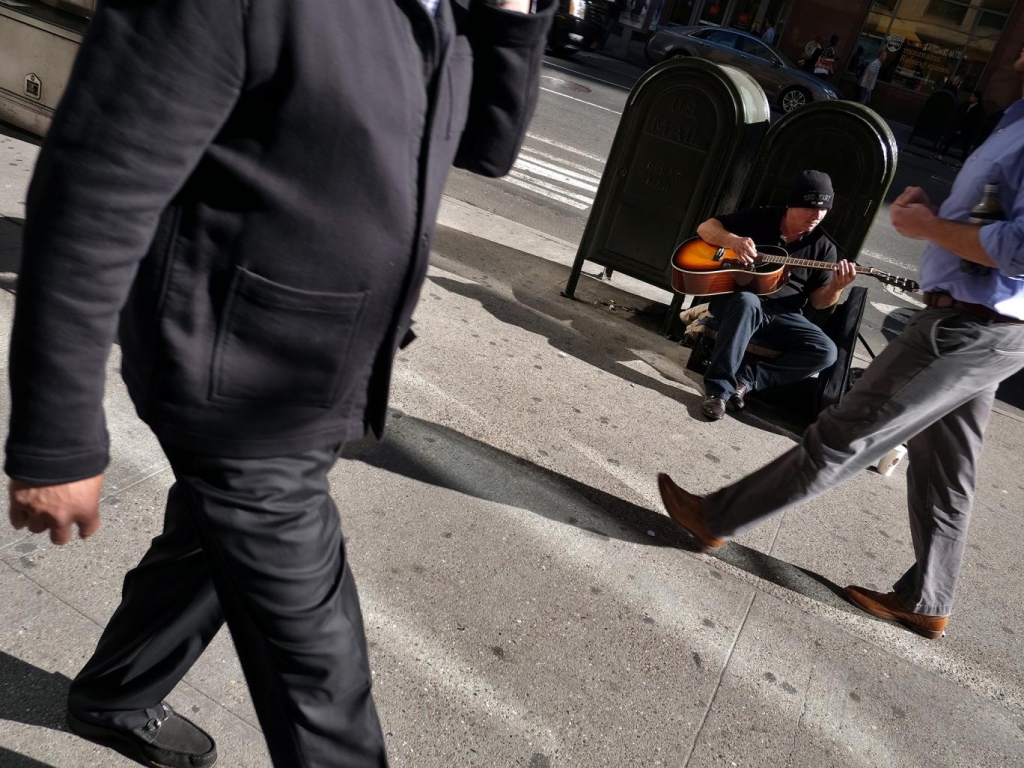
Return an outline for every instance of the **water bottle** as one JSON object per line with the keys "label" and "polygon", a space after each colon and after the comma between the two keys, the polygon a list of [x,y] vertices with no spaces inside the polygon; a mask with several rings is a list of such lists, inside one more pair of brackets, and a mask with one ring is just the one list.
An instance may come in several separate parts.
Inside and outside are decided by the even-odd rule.
{"label": "water bottle", "polygon": [[[969,223],[982,226],[993,222],[1006,220],[1006,216],[1000,201],[998,191],[998,184],[985,184],[983,198],[970,212]],[[985,275],[991,272],[991,268],[971,261],[961,259],[960,266],[962,272],[974,275]]]}

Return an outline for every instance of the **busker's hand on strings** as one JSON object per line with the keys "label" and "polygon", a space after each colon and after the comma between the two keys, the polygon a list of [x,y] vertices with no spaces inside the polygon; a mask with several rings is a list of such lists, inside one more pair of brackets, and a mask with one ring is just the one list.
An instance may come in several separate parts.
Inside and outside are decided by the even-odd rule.
{"label": "busker's hand on strings", "polygon": [[754,264],[756,260],[756,246],[754,242],[751,238],[746,238],[733,235],[727,247],[737,255],[741,263],[746,266]]}
{"label": "busker's hand on strings", "polygon": [[68,543],[73,535],[72,525],[77,525],[80,537],[84,539],[93,535],[100,527],[99,504],[103,478],[102,474],[90,478],[58,485],[32,485],[13,479],[9,480],[9,516],[14,529],[28,528],[33,534],[49,530],[51,542],[60,545]]}
{"label": "busker's hand on strings", "polygon": [[837,262],[831,283],[835,287],[840,290],[851,284],[855,280],[857,276],[855,265],[844,259]]}

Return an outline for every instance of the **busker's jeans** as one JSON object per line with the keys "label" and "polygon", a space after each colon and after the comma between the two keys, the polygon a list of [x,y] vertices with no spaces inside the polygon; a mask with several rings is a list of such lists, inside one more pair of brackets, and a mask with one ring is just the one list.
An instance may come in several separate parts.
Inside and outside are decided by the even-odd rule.
{"label": "busker's jeans", "polygon": [[[720,396],[727,399],[735,392],[739,382],[743,381],[758,391],[804,379],[832,365],[836,361],[837,351],[835,345],[822,330],[801,314],[792,312],[772,314],[766,310],[761,298],[749,292],[736,292],[714,297],[709,308],[717,324],[717,335],[705,377],[705,392],[707,396]],[[778,358],[759,358],[755,361],[744,360],[746,346],[756,333],[757,341],[781,352]]]}
{"label": "busker's jeans", "polygon": [[761,469],[705,498],[703,507],[713,536],[722,537],[742,533],[774,514],[815,497],[871,465],[896,446],[908,444],[908,505],[916,561],[893,587],[906,608],[925,615],[948,615],[951,611],[965,545],[975,484],[976,466],[998,383],[1024,367],[1024,325],[982,320],[953,309],[925,309],[915,315],[900,336],[893,340],[866,370],[863,376],[838,404],[825,410],[805,433],[801,443]]}
{"label": "busker's jeans", "polygon": [[204,456],[164,447],[177,479],[168,496],[163,533],[154,539],[144,558],[125,578],[122,602],[106,627],[95,653],[70,687],[69,710],[86,719],[133,729],[147,722],[156,707],[179,682],[227,620],[275,767],[332,768],[339,766],[385,766],[387,762],[383,737],[373,701],[364,630],[355,584],[345,554],[338,512],[330,495],[327,473],[337,459],[339,445],[291,456],[263,459],[234,459]]}

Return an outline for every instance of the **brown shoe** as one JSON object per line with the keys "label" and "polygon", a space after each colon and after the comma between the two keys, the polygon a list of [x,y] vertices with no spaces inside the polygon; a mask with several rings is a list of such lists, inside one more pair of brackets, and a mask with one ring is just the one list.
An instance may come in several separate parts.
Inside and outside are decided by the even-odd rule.
{"label": "brown shoe", "polygon": [[746,406],[745,399],[746,395],[750,393],[751,389],[750,385],[744,382],[739,382],[735,392],[728,400],[728,406],[733,410],[737,412],[743,411]]}
{"label": "brown shoe", "polygon": [[705,520],[701,507],[701,497],[693,495],[676,485],[667,474],[661,473],[658,477],[659,490],[664,504],[671,518],[707,549],[715,549],[725,544],[727,540],[716,538],[712,535]]}
{"label": "brown shoe", "polygon": [[707,396],[703,402],[701,408],[702,413],[708,420],[720,420],[725,417],[726,407],[726,402],[721,396]]}
{"label": "brown shoe", "polygon": [[852,585],[845,588],[844,593],[849,601],[866,612],[881,619],[898,622],[913,631],[929,639],[936,639],[942,636],[948,623],[948,616],[933,616],[914,613],[904,607],[894,592],[882,593]]}

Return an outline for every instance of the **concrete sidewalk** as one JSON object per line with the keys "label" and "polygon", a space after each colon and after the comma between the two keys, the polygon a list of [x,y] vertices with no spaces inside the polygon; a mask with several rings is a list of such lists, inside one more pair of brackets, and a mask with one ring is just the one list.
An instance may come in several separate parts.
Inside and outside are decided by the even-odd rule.
{"label": "concrete sidewalk", "polygon": [[[885,589],[911,562],[903,467],[890,479],[868,471],[812,504],[789,511],[711,556],[697,553],[660,508],[654,474],[666,469],[688,488],[706,492],[761,465],[793,444],[795,435],[752,414],[710,425],[697,417],[701,386],[684,371],[687,350],[656,334],[657,321],[634,310],[655,296],[629,280],[582,280],[575,302],[561,297],[573,246],[464,204],[447,201],[438,231],[432,268],[417,315],[419,340],[399,356],[387,440],[352,445],[331,476],[365,612],[378,705],[394,766],[1004,766],[1024,764],[1024,614],[1021,604],[1024,481],[1018,472],[1024,429],[1012,415],[993,415],[958,604],[947,638],[930,642],[854,611],[836,593],[849,581]],[[63,696],[118,602],[121,579],[160,530],[163,500],[172,477],[153,437],[135,417],[118,376],[114,350],[106,404],[112,447],[99,535],[61,548],[0,525],[0,767],[128,766],[129,762],[71,736],[62,724]],[[224,766],[264,767],[270,764],[229,635],[223,631],[173,695],[170,703],[216,734]],[[0,321],[6,349],[14,296],[0,291]],[[0,404],[5,419],[10,405],[3,381]],[[0,240],[5,264],[18,262]]]}

